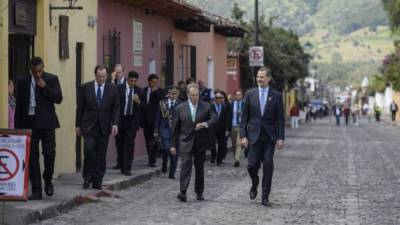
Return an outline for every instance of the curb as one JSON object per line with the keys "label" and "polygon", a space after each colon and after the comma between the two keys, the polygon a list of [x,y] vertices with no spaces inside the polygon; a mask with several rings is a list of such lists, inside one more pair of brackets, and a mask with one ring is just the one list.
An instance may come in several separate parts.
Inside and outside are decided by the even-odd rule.
{"label": "curb", "polygon": [[104,185],[102,190],[95,191],[87,195],[78,195],[69,200],[67,199],[61,202],[43,209],[37,210],[28,214],[24,220],[26,224],[38,222],[55,217],[61,214],[66,213],[73,208],[88,203],[98,202],[100,197],[120,197],[113,191],[117,191],[129,188],[147,181],[151,179],[156,176],[160,175],[161,171],[160,169],[156,169],[155,171],[146,173],[123,180],[113,183],[109,185]]}

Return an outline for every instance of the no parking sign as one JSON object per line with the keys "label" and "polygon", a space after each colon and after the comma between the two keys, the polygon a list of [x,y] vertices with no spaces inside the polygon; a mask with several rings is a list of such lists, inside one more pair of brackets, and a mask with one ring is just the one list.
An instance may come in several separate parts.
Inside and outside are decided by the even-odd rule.
{"label": "no parking sign", "polygon": [[0,130],[0,201],[11,200],[27,200],[28,196],[28,173],[29,163],[30,141],[31,131],[27,130]]}

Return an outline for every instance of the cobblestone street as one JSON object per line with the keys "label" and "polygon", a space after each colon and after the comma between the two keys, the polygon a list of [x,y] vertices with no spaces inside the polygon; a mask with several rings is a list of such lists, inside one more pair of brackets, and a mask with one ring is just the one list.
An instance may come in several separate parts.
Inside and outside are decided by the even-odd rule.
{"label": "cobblestone street", "polygon": [[171,180],[162,175],[142,184],[117,192],[120,198],[103,198],[98,202],[83,205],[55,218],[39,223],[48,225],[52,224],[63,225],[71,224],[78,225],[143,225],[147,224],[206,225],[226,224],[233,225],[269,224],[273,225],[288,224],[375,224],[379,225],[400,224],[400,165],[399,128],[388,124],[362,121],[359,127],[336,127],[333,120],[324,119],[303,126],[298,130],[287,129],[285,150],[275,152],[275,168],[271,195],[272,207],[265,207],[260,204],[260,195],[252,202],[249,197],[250,180],[247,175],[245,158],[239,168],[233,168],[232,153],[228,153],[228,162],[221,167],[212,166],[206,161],[205,194],[206,201],[200,202],[196,201],[193,189],[194,180],[192,179],[187,203],[182,203],[177,200],[178,180]]}

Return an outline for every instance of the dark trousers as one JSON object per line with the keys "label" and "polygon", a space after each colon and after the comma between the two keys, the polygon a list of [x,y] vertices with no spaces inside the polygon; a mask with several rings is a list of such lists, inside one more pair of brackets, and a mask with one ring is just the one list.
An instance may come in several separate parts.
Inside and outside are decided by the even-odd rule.
{"label": "dark trousers", "polygon": [[204,191],[204,169],[205,151],[200,150],[196,147],[196,143],[193,147],[192,151],[188,152],[182,152],[181,155],[182,159],[181,163],[180,186],[180,190],[182,193],[186,193],[188,187],[190,182],[192,167],[193,161],[194,159],[195,173],[195,193],[199,195],[202,195]]}
{"label": "dark trousers", "polygon": [[148,157],[149,164],[153,164],[156,163],[156,153],[157,149],[155,145],[154,144],[154,124],[152,125],[148,124],[144,126],[143,127],[144,134],[146,145],[146,146]]}
{"label": "dark trousers", "polygon": [[131,171],[132,167],[132,163],[134,158],[135,142],[136,135],[137,131],[136,129],[128,128],[121,128],[123,129],[119,129],[119,132],[116,139],[117,139],[118,144],[117,145],[118,155],[117,160],[120,167],[122,173],[126,171],[126,172]]}
{"label": "dark trousers", "polygon": [[392,121],[396,121],[396,111],[392,111],[391,113],[392,117]]}
{"label": "dark trousers", "polygon": [[349,120],[349,115],[345,115],[345,122],[346,126],[348,126]]}
{"label": "dark trousers", "polygon": [[32,192],[42,192],[40,164],[39,161],[39,143],[41,140],[42,148],[42,152],[44,159],[44,165],[43,178],[45,182],[51,181],[54,172],[55,152],[56,143],[55,142],[55,130],[53,129],[45,130],[33,129],[31,139],[30,159],[29,166],[29,174],[32,188]]}
{"label": "dark trousers", "polygon": [[176,155],[172,155],[170,152],[171,140],[171,138],[167,137],[161,137],[161,150],[163,161],[163,167],[166,167],[168,163],[168,158],[170,162],[170,166],[169,175],[170,177],[174,177],[176,172],[177,165],[178,159],[179,149]]}
{"label": "dark trousers", "polygon": [[100,127],[98,122],[94,127],[88,134],[84,134],[84,157],[83,174],[83,178],[87,179],[95,184],[101,185],[106,169],[106,152],[109,138],[108,135],[104,135],[101,131]]}
{"label": "dark trousers", "polygon": [[263,162],[263,167],[262,190],[262,198],[268,199],[271,189],[271,185],[274,166],[273,161],[273,157],[275,149],[275,142],[263,131],[256,143],[250,146],[249,150],[248,159],[248,169],[249,175],[253,182],[258,179],[258,171],[260,167],[260,163]]}
{"label": "dark trousers", "polygon": [[340,118],[341,120],[340,116],[335,116],[336,118],[336,125],[339,126],[340,126]]}
{"label": "dark trousers", "polygon": [[[225,134],[225,132],[217,132],[215,136],[215,140],[213,146],[211,150],[211,161],[214,162],[216,158],[217,163],[221,163],[225,157],[227,152],[227,144]],[[216,145],[217,143],[218,147],[217,149]]]}

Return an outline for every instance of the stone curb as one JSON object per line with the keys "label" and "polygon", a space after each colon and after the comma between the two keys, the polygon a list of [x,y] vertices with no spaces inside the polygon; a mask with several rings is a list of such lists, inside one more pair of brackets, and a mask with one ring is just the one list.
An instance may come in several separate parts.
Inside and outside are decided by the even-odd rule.
{"label": "stone curb", "polygon": [[55,217],[61,214],[66,213],[71,209],[86,203],[91,203],[99,201],[99,197],[120,197],[116,194],[112,192],[115,191],[122,190],[142,183],[151,179],[156,176],[160,175],[160,169],[155,169],[154,171],[139,175],[130,177],[126,177],[126,179],[120,180],[116,182],[109,185],[103,185],[103,190],[99,190],[91,193],[87,195],[78,195],[70,199],[63,200],[63,201],[56,204],[50,206],[44,209],[42,209],[29,213],[25,219],[26,224],[38,222]]}

